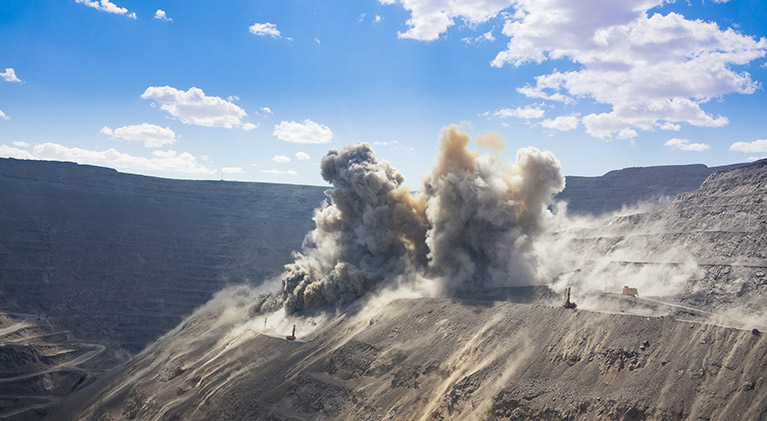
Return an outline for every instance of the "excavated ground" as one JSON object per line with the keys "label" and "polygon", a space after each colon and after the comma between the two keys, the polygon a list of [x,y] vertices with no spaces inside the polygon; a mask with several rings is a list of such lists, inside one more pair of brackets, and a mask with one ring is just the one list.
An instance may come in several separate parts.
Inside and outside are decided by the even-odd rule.
{"label": "excavated ground", "polygon": [[70,332],[54,329],[48,321],[34,315],[26,314],[10,314],[0,313],[0,419],[33,419],[46,414],[49,408],[59,403],[63,397],[91,383],[104,372],[130,359],[128,354],[117,352],[102,345],[83,343],[76,340]]}
{"label": "excavated ground", "polygon": [[222,309],[200,312],[111,377],[80,392],[52,419],[260,419],[283,420],[308,419],[574,419],[764,419],[767,415],[767,338],[760,332],[676,320],[672,318],[598,313],[537,304],[421,298],[396,300],[374,312],[342,315],[328,322],[314,334],[291,341],[241,329],[245,320],[221,324]]}

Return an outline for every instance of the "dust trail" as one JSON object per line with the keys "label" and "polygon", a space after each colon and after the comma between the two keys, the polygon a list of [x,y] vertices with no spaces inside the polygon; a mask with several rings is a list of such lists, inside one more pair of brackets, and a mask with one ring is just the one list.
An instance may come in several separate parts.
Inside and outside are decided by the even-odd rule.
{"label": "dust trail", "polygon": [[432,413],[440,404],[442,399],[457,382],[471,371],[477,371],[483,369],[495,360],[494,356],[486,357],[474,364],[479,346],[484,341],[488,339],[486,335],[487,331],[496,326],[503,318],[503,314],[498,314],[486,323],[468,340],[464,343],[462,347],[455,352],[447,359],[446,370],[450,375],[438,385],[428,398],[428,404],[424,407],[419,419],[423,421],[431,418]]}

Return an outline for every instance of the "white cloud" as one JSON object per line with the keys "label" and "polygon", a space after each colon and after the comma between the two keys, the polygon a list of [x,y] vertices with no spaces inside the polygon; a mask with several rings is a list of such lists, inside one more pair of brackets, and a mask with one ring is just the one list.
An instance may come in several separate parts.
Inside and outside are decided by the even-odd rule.
{"label": "white cloud", "polygon": [[492,30],[481,35],[474,37],[465,37],[461,40],[468,44],[479,44],[485,42],[492,42],[496,39],[493,34]]}
{"label": "white cloud", "polygon": [[741,152],[750,153],[767,153],[767,139],[759,139],[752,142],[743,142],[741,141],[733,143],[730,147],[730,150]]}
{"label": "white cloud", "polygon": [[233,103],[216,96],[207,96],[200,88],[192,87],[185,91],[168,86],[161,87],[148,87],[140,97],[144,99],[151,99],[160,104],[161,108],[185,124],[196,125],[208,127],[219,127],[230,128],[241,127],[246,130],[255,128],[242,120],[248,116],[243,109]]}
{"label": "white cloud", "polygon": [[314,40],[317,44],[321,44],[321,42],[318,38],[314,38]]}
{"label": "white cloud", "polygon": [[377,23],[381,22],[383,18],[379,15],[375,15],[374,21]]}
{"label": "white cloud", "polygon": [[631,139],[637,136],[638,136],[638,134],[635,130],[626,128],[621,130],[617,133],[617,138],[622,139]]}
{"label": "white cloud", "polygon": [[310,160],[311,158],[309,154],[304,152],[299,152],[295,154],[295,155],[298,160]]}
{"label": "white cloud", "polygon": [[668,122],[666,122],[659,125],[658,126],[660,129],[672,131],[678,131],[681,129],[681,125]]}
{"label": "white cloud", "polygon": [[273,161],[277,163],[287,163],[291,161],[291,158],[288,157],[283,155],[277,155],[273,157],[272,160]]}
{"label": "white cloud", "polygon": [[283,121],[274,126],[273,135],[279,139],[287,142],[311,144],[324,143],[329,143],[334,135],[329,127],[316,123],[309,119],[305,119],[302,124],[294,121]]}
{"label": "white cloud", "polygon": [[94,0],[75,0],[76,2],[98,10],[110,13],[126,16],[133,19],[138,18],[134,12],[129,12],[127,8],[120,7],[108,0],[102,0],[98,1]]}
{"label": "white cloud", "polygon": [[569,131],[578,127],[579,117],[574,115],[570,116],[559,116],[554,119],[547,119],[542,121],[541,124],[544,128],[553,129],[561,131]]}
{"label": "white cloud", "polygon": [[247,122],[245,123],[243,123],[242,128],[244,131],[250,131],[256,128],[261,124],[259,123],[255,124]]}
{"label": "white cloud", "polygon": [[221,172],[227,174],[240,174],[244,173],[244,172],[243,168],[239,167],[223,167],[222,169],[221,167]]}
{"label": "white cloud", "polygon": [[710,99],[731,93],[751,94],[759,86],[748,73],[735,71],[731,66],[744,65],[767,54],[767,40],[753,38],[729,29],[721,30],[716,23],[687,19],[676,13],[648,15],[647,11],[662,4],[665,0],[592,0],[584,2],[574,2],[567,0],[517,0],[502,32],[510,38],[506,49],[498,54],[491,64],[499,67],[505,64],[519,66],[527,63],[558,59],[571,61],[582,68],[564,72],[557,71],[536,77],[536,85],[517,89],[529,97],[560,101],[575,98],[589,98],[612,107],[610,112],[586,115],[582,120],[588,133],[598,137],[608,137],[627,129],[650,130],[656,127],[675,128],[681,123],[706,127],[717,127],[728,123],[727,117],[709,115],[700,107]]}
{"label": "white cloud", "polygon": [[544,110],[534,103],[523,107],[509,108],[505,108],[499,109],[491,113],[489,112],[484,113],[485,116],[491,116],[498,118],[507,118],[511,117],[523,119],[541,119],[544,115]]}
{"label": "white cloud", "polygon": [[136,141],[143,142],[146,147],[151,148],[158,148],[168,144],[174,143],[176,139],[176,135],[174,131],[168,127],[163,127],[147,123],[143,123],[139,125],[122,126],[114,130],[104,125],[100,131],[103,134],[129,141]]}
{"label": "white cloud", "polygon": [[31,153],[25,150],[20,149],[13,147],[8,146],[3,144],[4,145],[0,145],[0,157],[4,158],[27,159],[37,159]]}
{"label": "white cloud", "polygon": [[216,172],[198,163],[195,157],[188,153],[178,153],[172,150],[164,151],[153,151],[152,158],[140,157],[119,152],[112,148],[102,151],[96,151],[77,148],[70,148],[54,143],[42,143],[34,146],[32,154],[35,159],[66,161],[70,161],[87,164],[102,165],[123,169],[145,171],[151,171],[172,172],[192,174],[212,174]]}
{"label": "white cloud", "polygon": [[270,36],[274,38],[281,38],[281,34],[276,25],[268,22],[264,23],[255,23],[249,27],[250,33],[260,36]]}
{"label": "white cloud", "polygon": [[167,16],[165,11],[161,9],[158,9],[155,13],[153,20],[154,19],[162,21],[172,22],[174,20],[172,19]]}
{"label": "white cloud", "polygon": [[710,146],[706,144],[702,143],[693,143],[688,139],[677,138],[673,138],[669,140],[663,145],[676,149],[686,151],[695,151],[699,152],[704,151],[710,148]]}
{"label": "white cloud", "polygon": [[287,170],[285,171],[273,169],[267,169],[260,171],[263,173],[278,175],[297,175],[297,172],[296,172],[292,170]]}
{"label": "white cloud", "polygon": [[10,120],[10,117],[5,114],[1,109],[0,112],[0,119],[5,120]]}
{"label": "white cloud", "polygon": [[360,22],[363,22],[365,17],[366,17],[366,13],[363,13],[359,15],[357,19],[359,23]]}
{"label": "white cloud", "polygon": [[14,68],[6,68],[4,72],[0,73],[0,77],[2,77],[5,81],[18,83],[23,82],[16,76]]}
{"label": "white cloud", "polygon": [[178,153],[172,150],[164,151],[154,151],[151,158],[139,157],[119,152],[111,148],[104,151],[96,151],[77,148],[70,148],[51,142],[35,145],[31,152],[5,145],[0,145],[0,157],[10,157],[20,159],[70,161],[84,164],[103,165],[120,169],[144,171],[150,171],[171,172],[193,174],[212,174],[216,172],[198,163],[194,156],[188,153]]}
{"label": "white cloud", "polygon": [[[407,22],[409,29],[405,32],[399,32],[398,37],[426,41],[432,41],[438,39],[440,35],[446,32],[449,27],[454,25],[456,19],[460,19],[471,25],[476,25],[487,21],[496,16],[503,10],[514,4],[516,0],[454,0],[448,1],[426,0],[398,0],[402,7],[411,12],[411,17]],[[378,0],[383,5],[395,4],[396,0]]]}
{"label": "white cloud", "polygon": [[17,147],[23,148],[27,148],[31,146],[29,143],[22,141],[15,141],[11,143]]}
{"label": "white cloud", "polygon": [[271,115],[273,114],[272,110],[268,107],[261,107],[260,109],[263,114],[266,115]]}
{"label": "white cloud", "polygon": [[544,90],[540,86],[532,87],[528,85],[516,89],[518,92],[530,98],[537,98],[546,100],[562,102],[568,104],[573,102],[573,99],[570,97],[562,94],[558,92],[551,93],[547,93],[543,91]]}

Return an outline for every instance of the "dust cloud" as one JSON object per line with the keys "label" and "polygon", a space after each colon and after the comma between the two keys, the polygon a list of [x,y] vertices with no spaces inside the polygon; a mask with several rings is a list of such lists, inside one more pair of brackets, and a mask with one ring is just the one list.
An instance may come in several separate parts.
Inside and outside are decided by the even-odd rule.
{"label": "dust cloud", "polygon": [[504,143],[499,134],[482,135],[476,140],[480,147],[490,149],[491,154],[478,154],[467,149],[471,137],[453,124],[442,129],[436,162],[419,191],[414,193],[405,185],[403,176],[386,161],[378,161],[369,145],[362,143],[348,146],[340,151],[330,151],[321,161],[322,177],[335,187],[327,192],[328,200],[314,214],[316,228],[307,236],[307,242],[281,275],[281,291],[261,295],[251,311],[255,315],[284,309],[287,314],[306,313],[339,308],[383,287],[411,283],[418,279],[429,279],[435,293],[445,295],[501,286],[530,284],[536,273],[534,242],[552,215],[548,208],[554,195],[565,188],[559,162],[553,154],[530,147],[519,149],[514,163],[506,164],[499,158]]}

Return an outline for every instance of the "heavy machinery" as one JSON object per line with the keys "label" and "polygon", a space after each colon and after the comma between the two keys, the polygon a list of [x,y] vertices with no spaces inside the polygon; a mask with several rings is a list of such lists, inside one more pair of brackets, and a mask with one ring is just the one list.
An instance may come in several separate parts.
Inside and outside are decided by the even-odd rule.
{"label": "heavy machinery", "polygon": [[575,309],[577,308],[577,304],[576,304],[570,300],[570,296],[571,288],[567,287],[565,291],[565,297],[566,295],[565,301],[563,305],[564,308]]}
{"label": "heavy machinery", "polygon": [[624,286],[621,294],[623,295],[627,295],[635,297],[638,297],[638,293],[637,288],[631,288],[628,286]]}
{"label": "heavy machinery", "polygon": [[290,341],[294,341],[296,339],[295,334],[296,329],[296,325],[294,323],[292,333],[293,334],[286,336],[286,339]]}

